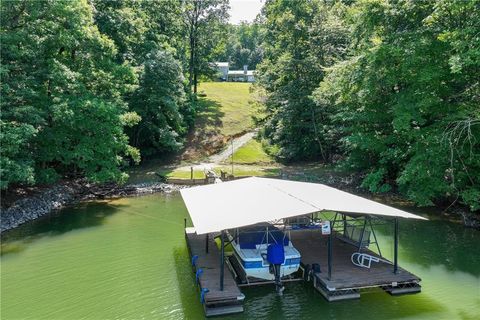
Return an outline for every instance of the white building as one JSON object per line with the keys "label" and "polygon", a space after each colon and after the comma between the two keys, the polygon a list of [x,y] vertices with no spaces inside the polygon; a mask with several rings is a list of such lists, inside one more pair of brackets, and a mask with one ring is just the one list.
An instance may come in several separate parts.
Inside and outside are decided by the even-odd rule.
{"label": "white building", "polygon": [[229,63],[227,62],[215,62],[214,64],[217,69],[219,74],[219,78],[224,81],[226,81],[228,76],[229,68]]}
{"label": "white building", "polygon": [[218,78],[223,81],[240,82],[255,82],[254,70],[248,70],[248,66],[245,64],[243,70],[229,70],[229,62],[216,62],[212,64],[217,68],[218,72]]}
{"label": "white building", "polygon": [[228,72],[228,74],[227,81],[236,82],[255,82],[254,73],[252,70],[248,71],[238,70],[233,70]]}

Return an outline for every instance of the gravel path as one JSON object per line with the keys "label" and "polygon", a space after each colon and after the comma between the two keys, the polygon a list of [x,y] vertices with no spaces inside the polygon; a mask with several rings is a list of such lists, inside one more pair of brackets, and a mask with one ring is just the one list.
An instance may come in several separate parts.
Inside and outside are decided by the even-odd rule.
{"label": "gravel path", "polygon": [[[227,148],[221,152],[213,155],[208,158],[208,163],[217,164],[218,164],[226,160],[238,149],[244,145],[248,142],[255,136],[256,132],[252,131],[245,134],[239,137],[233,139],[233,148],[232,147],[232,142],[229,143]],[[233,153],[232,150],[233,149]]]}
{"label": "gravel path", "polygon": [[[227,148],[221,152],[210,156],[210,157],[203,162],[189,165],[177,168],[176,170],[183,171],[190,171],[191,168],[196,171],[202,171],[206,172],[212,170],[220,164],[231,156],[232,152],[232,142],[230,142]],[[233,139],[233,153],[252,139],[256,135],[257,131],[256,130],[248,132],[241,136]]]}

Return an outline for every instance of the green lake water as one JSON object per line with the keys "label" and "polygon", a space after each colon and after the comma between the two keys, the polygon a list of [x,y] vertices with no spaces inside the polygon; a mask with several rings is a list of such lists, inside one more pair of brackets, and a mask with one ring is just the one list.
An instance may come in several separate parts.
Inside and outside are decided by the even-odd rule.
{"label": "green lake water", "polygon": [[[27,224],[5,235],[2,240],[1,273],[1,319],[202,319],[203,312],[191,270],[183,232],[184,219],[188,214],[178,193],[165,195],[161,194],[103,202],[86,203],[64,210],[47,218]],[[328,303],[307,283],[287,284],[284,295],[279,298],[272,287],[245,288],[245,313],[229,317],[235,319],[480,319],[480,232],[464,228],[460,225],[439,220],[421,221],[401,220],[399,258],[401,266],[421,277],[423,289],[421,294],[393,297],[383,292],[365,294],[358,300]],[[387,258],[393,257],[393,241],[390,228],[383,227],[377,231],[382,251]]]}

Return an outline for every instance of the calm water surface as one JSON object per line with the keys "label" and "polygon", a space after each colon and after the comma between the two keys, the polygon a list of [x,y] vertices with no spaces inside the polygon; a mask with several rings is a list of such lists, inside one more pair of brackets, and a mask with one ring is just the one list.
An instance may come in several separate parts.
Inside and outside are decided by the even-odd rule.
{"label": "calm water surface", "polygon": [[[2,242],[1,271],[1,319],[202,319],[203,313],[189,264],[188,254],[183,234],[183,219],[188,215],[179,194],[159,195],[82,204],[62,211],[58,214],[23,226],[6,235]],[[459,225],[442,221],[403,221],[400,225],[400,265],[422,278],[423,292],[416,295],[393,297],[381,292],[363,295],[360,300],[328,303],[311,287],[300,283],[288,284],[283,297],[277,296],[272,288],[266,287],[242,290],[246,294],[245,313],[229,318],[236,319],[475,319],[480,320],[480,232],[466,229]],[[378,231],[382,252],[389,258],[393,257],[392,231],[385,227]]]}

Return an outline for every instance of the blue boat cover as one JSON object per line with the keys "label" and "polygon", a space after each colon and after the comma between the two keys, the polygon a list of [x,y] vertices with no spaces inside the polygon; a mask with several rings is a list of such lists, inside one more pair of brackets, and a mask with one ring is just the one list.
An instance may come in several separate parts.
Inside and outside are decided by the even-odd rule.
{"label": "blue boat cover", "polygon": [[277,229],[269,230],[268,239],[268,243],[265,235],[265,228],[259,229],[257,230],[249,230],[244,232],[240,232],[239,237],[239,243],[241,249],[256,249],[256,245],[265,244],[271,244],[277,243],[281,244],[283,240],[283,245],[286,246],[289,244],[289,239],[282,231]]}
{"label": "blue boat cover", "polygon": [[267,248],[267,260],[272,264],[283,264],[285,259],[284,246],[281,244],[270,244]]}

